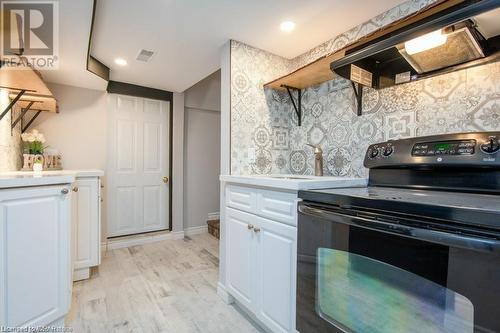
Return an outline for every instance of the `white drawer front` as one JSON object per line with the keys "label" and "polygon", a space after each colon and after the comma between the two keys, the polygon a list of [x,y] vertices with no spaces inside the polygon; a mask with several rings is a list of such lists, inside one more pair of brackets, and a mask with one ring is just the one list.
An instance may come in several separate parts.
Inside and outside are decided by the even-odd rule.
{"label": "white drawer front", "polygon": [[253,213],[255,213],[256,205],[256,189],[248,188],[232,185],[228,185],[226,188],[226,206],[237,209]]}
{"label": "white drawer front", "polygon": [[270,219],[296,226],[296,195],[292,193],[269,191],[264,190],[257,192],[257,214]]}

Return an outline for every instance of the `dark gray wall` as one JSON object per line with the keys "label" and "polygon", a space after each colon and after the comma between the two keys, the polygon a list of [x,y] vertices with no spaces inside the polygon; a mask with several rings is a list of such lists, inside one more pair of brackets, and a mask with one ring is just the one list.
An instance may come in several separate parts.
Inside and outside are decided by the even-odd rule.
{"label": "dark gray wall", "polygon": [[192,228],[206,225],[208,214],[219,212],[219,185],[220,163],[220,71],[218,71],[198,83],[185,91],[185,113],[184,192],[184,228]]}

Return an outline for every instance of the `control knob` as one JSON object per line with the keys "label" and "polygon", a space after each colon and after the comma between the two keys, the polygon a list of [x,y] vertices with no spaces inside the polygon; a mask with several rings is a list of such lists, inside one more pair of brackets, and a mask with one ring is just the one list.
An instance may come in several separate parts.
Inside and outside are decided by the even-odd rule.
{"label": "control knob", "polygon": [[383,151],[383,155],[387,157],[391,155],[392,154],[394,150],[392,146],[387,146]]}
{"label": "control knob", "polygon": [[489,138],[489,140],[481,144],[480,149],[485,153],[489,154],[493,154],[500,150],[500,145],[497,139],[495,138]]}
{"label": "control knob", "polygon": [[369,154],[370,158],[374,158],[378,156],[379,155],[379,151],[378,148],[372,148]]}

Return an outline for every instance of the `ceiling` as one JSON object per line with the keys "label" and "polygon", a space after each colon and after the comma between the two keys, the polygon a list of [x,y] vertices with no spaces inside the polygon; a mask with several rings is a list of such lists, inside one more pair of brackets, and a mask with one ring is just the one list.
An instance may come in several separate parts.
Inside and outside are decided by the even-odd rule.
{"label": "ceiling", "polygon": [[86,63],[93,4],[93,0],[65,0],[59,2],[59,70],[42,70],[42,74],[45,81],[99,90],[105,90],[108,82],[104,80],[86,70]]}
{"label": "ceiling", "polygon": [[[111,79],[180,93],[220,68],[220,48],[228,39],[234,39],[288,58],[293,58],[331,38],[405,1],[403,0],[315,0],[311,1],[295,0],[151,0],[146,1],[128,0],[97,0],[97,4],[93,38],[92,55],[111,68]],[[103,80],[85,71],[85,65],[93,0],[66,0],[60,2],[61,32],[61,70],[43,75],[51,81],[99,89],[103,89]],[[156,51],[154,57],[147,63],[134,60],[141,49]],[[296,30],[290,33],[282,33],[278,27],[283,20],[293,20],[296,24]],[[129,65],[121,67],[114,63],[114,59],[119,57],[126,59]]]}

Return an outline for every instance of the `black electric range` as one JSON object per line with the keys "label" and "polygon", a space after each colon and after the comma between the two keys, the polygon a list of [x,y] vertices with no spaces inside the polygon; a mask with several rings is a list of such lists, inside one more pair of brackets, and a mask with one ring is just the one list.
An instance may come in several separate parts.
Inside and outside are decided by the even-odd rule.
{"label": "black electric range", "polygon": [[329,189],[298,192],[303,201],[299,203],[297,278],[297,330],[303,332],[500,332],[500,131],[443,135],[397,140],[371,145],[366,152],[364,164],[369,170],[368,188]]}

